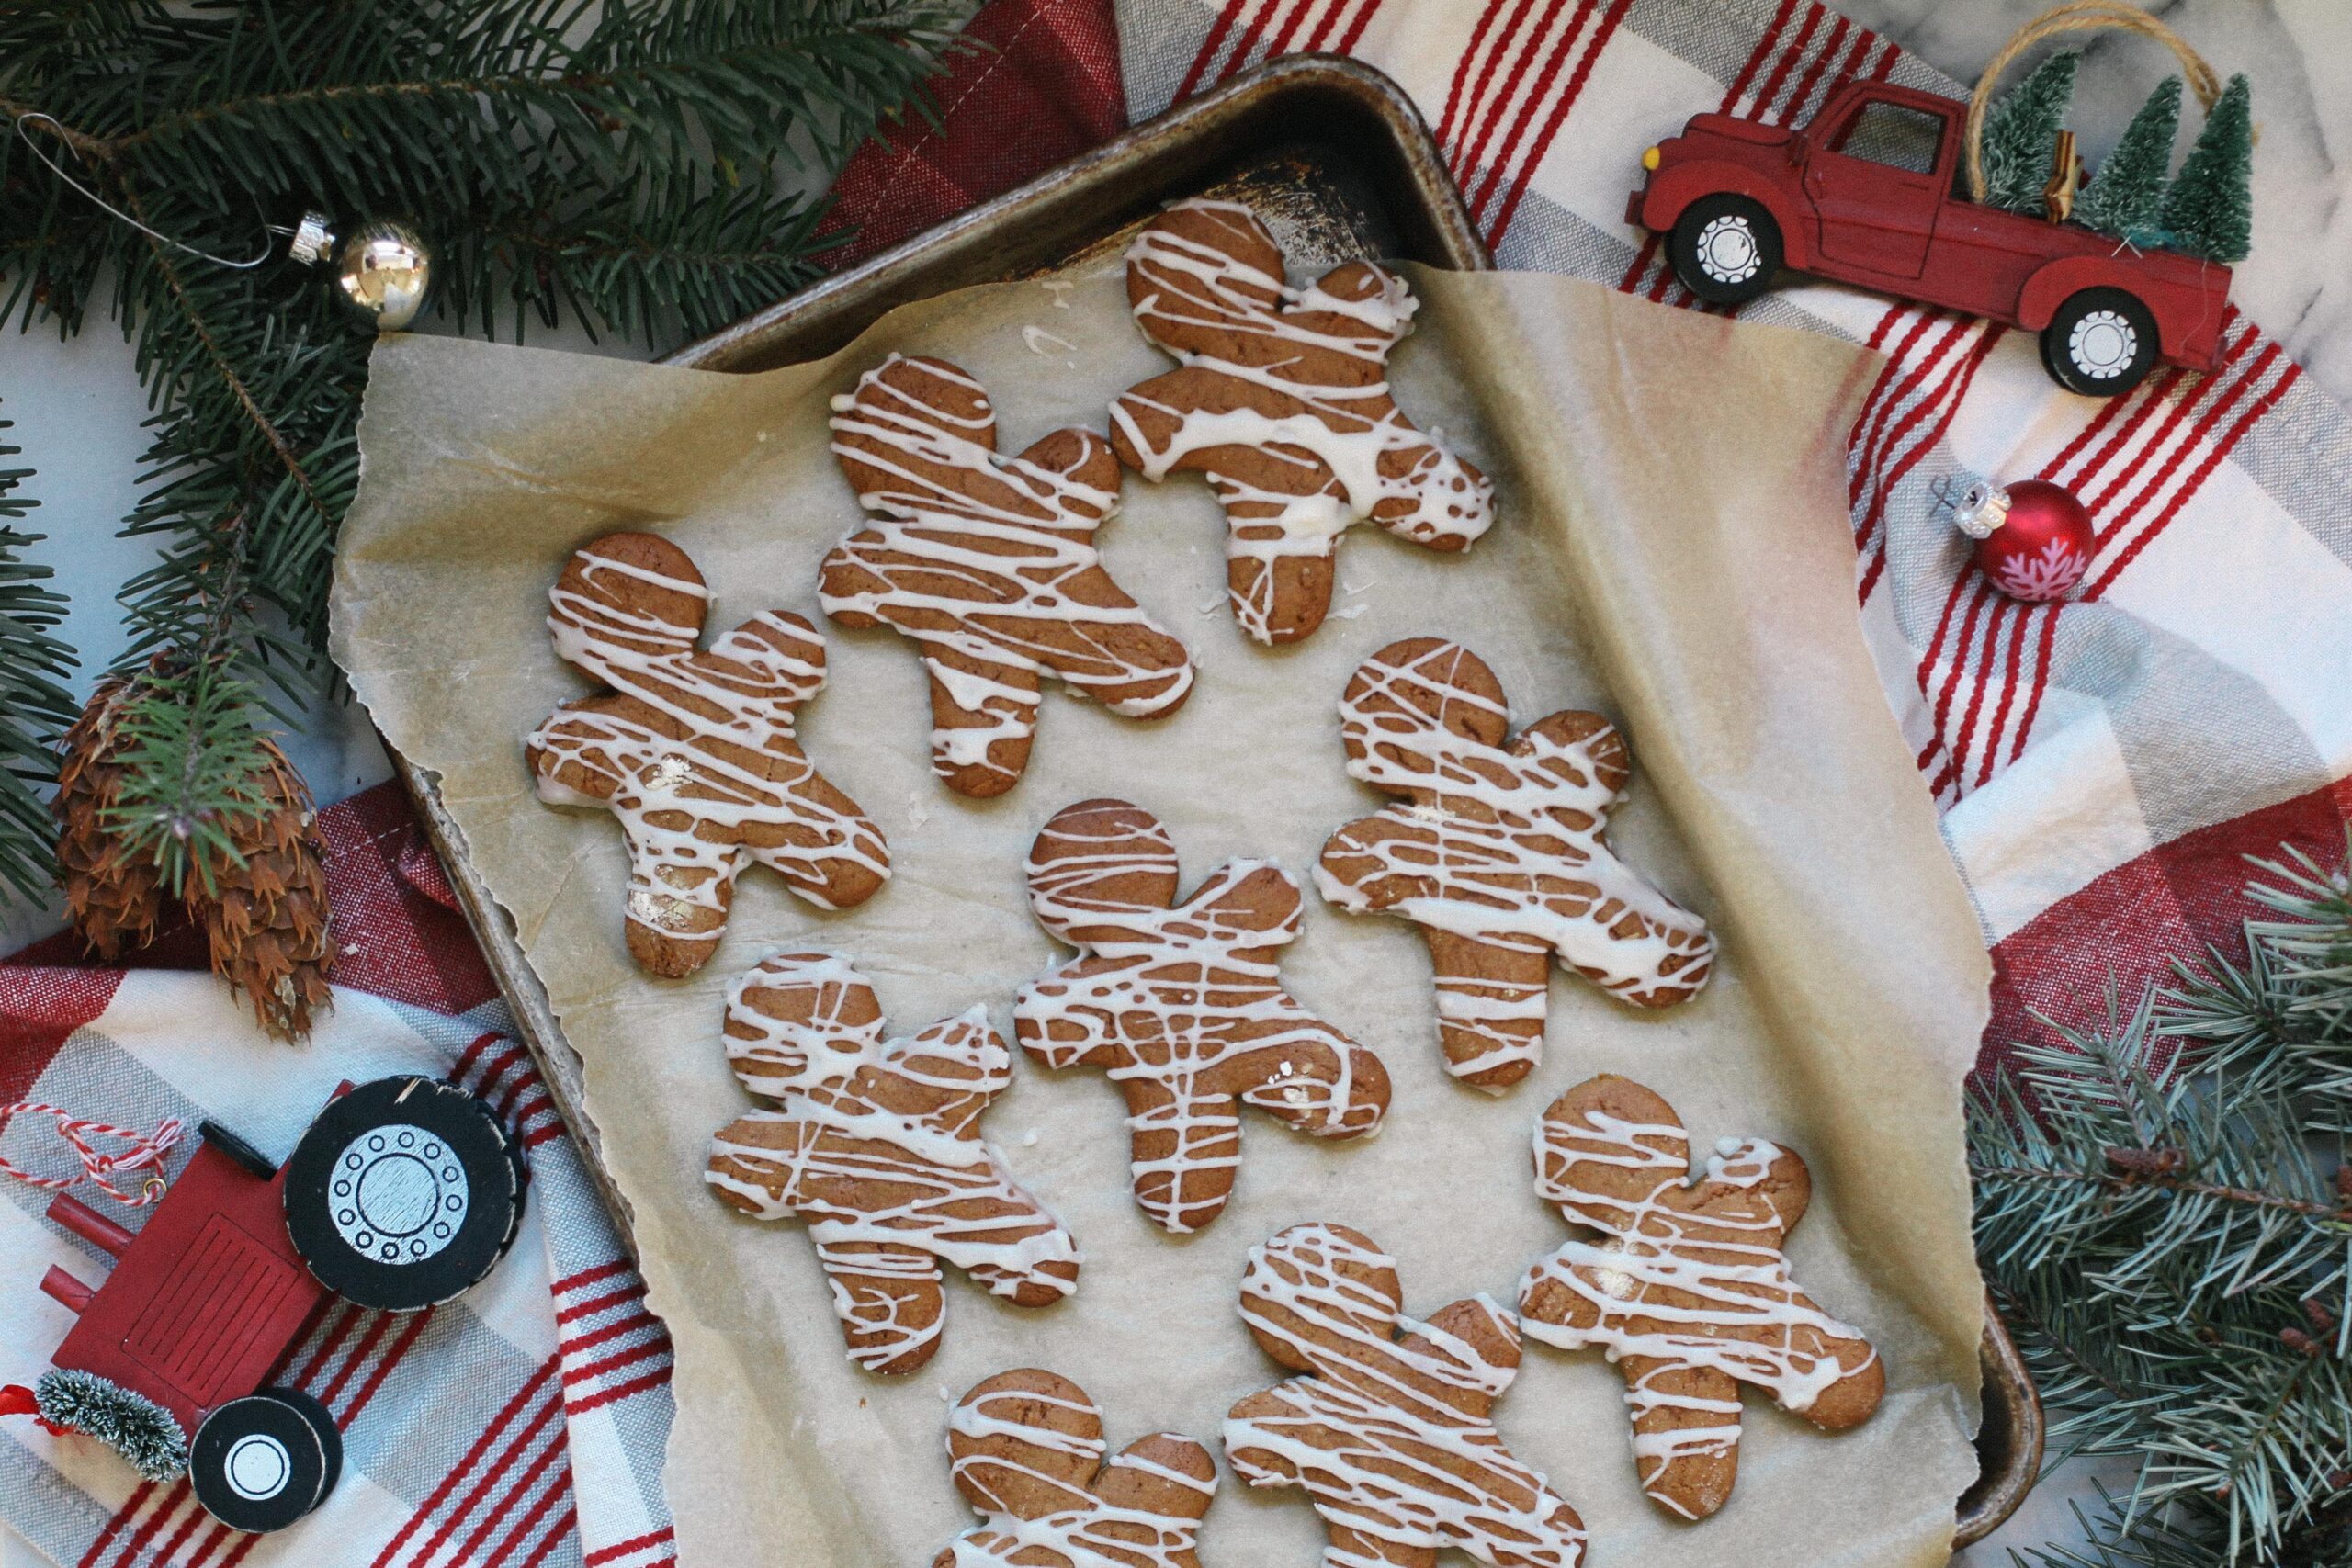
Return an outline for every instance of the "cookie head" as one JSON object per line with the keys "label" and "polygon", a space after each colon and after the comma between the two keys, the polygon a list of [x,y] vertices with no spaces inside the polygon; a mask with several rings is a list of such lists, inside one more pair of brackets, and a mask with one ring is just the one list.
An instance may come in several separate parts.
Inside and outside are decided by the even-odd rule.
{"label": "cookie head", "polygon": [[574,552],[551,590],[548,625],[560,657],[594,671],[602,661],[616,657],[648,660],[692,653],[700,637],[707,615],[710,595],[701,573],[684,550],[664,537],[639,532],[618,532],[604,536]]}
{"label": "cookie head", "polygon": [[1360,1360],[1366,1347],[1386,1347],[1393,1337],[1402,1307],[1401,1285],[1394,1260],[1363,1233],[1337,1224],[1316,1222],[1290,1227],[1250,1250],[1241,1283],[1241,1314],[1254,1339],[1272,1359],[1298,1371],[1325,1370]]}

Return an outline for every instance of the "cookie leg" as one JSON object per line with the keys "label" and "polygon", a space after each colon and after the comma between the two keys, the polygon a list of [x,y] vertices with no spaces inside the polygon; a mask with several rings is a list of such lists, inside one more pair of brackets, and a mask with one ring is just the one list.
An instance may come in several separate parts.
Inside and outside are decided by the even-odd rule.
{"label": "cookie leg", "polygon": [[1730,1498],[1736,1480],[1741,1410],[1736,1381],[1723,1371],[1629,1354],[1619,1359],[1633,1426],[1633,1446],[1640,1484],[1652,1500],[1684,1518],[1698,1519],[1713,1515]]}
{"label": "cookie leg", "polygon": [[955,792],[977,799],[1001,795],[1017,783],[1028,761],[1040,698],[1039,680],[1034,671],[985,660],[956,649],[935,648],[926,649],[922,660],[929,677],[933,724],[932,740],[933,770]]}
{"label": "cookie leg", "polygon": [[1342,486],[1320,460],[1298,447],[1278,446],[1244,452],[1246,477],[1225,468],[1212,469],[1209,478],[1227,516],[1228,600],[1238,623],[1256,641],[1277,646],[1303,639],[1319,626],[1329,612],[1332,594],[1337,539],[1354,518]]}
{"label": "cookie leg", "polygon": [[1432,928],[1421,928],[1431,956],[1441,1043],[1452,1074],[1471,1086],[1498,1093],[1525,1077],[1541,1058],[1552,955],[1547,949],[1467,937]]}
{"label": "cookie leg", "polygon": [[920,1248],[889,1242],[819,1241],[818,1257],[827,1275],[850,1359],[862,1369],[880,1375],[910,1372],[929,1360],[937,1348],[944,1305],[941,1267],[935,1258]]}
{"label": "cookie leg", "polygon": [[1161,1083],[1137,1077],[1125,1082],[1133,1187],[1138,1204],[1155,1224],[1174,1234],[1189,1234],[1206,1227],[1222,1212],[1234,1185],[1239,1158],[1240,1129],[1235,1100],[1226,1096],[1179,1097]]}
{"label": "cookie leg", "polygon": [[697,836],[702,820],[682,810],[632,811],[616,810],[627,841],[630,871],[625,900],[627,950],[650,975],[678,979],[697,971],[714,953],[726,928],[739,852],[736,844],[707,842]]}
{"label": "cookie leg", "polygon": [[1363,1531],[1334,1523],[1327,1523],[1327,1546],[1321,1561],[1324,1568],[1433,1568],[1437,1559],[1436,1549],[1385,1540]]}

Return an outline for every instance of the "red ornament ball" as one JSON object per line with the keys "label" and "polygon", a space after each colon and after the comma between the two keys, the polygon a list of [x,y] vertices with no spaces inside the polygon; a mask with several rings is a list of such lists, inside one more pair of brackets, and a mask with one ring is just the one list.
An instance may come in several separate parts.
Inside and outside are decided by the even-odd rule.
{"label": "red ornament ball", "polygon": [[1974,549],[1974,565],[2004,593],[2025,602],[2044,602],[2061,598],[2083,578],[2091,561],[2096,539],[2088,512],[2069,490],[2042,480],[2023,480],[2003,487],[1982,482],[1971,487],[1957,506],[1954,518],[1962,529],[1979,541]]}

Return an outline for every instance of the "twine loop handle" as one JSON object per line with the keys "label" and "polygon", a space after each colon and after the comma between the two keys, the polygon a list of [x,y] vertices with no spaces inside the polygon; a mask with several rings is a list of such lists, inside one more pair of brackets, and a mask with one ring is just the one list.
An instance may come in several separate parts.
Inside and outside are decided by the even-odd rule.
{"label": "twine loop handle", "polygon": [[2070,0],[2041,14],[2015,32],[1986,65],[1970,99],[1964,131],[1967,178],[1972,199],[1982,204],[1988,190],[1982,158],[1982,135],[1986,112],[2000,77],[2027,50],[2050,38],[2072,32],[2120,29],[2164,42],[2180,62],[2187,84],[2205,110],[2211,111],[2222,86],[2214,70],[2190,45],[2163,21],[2124,0]]}

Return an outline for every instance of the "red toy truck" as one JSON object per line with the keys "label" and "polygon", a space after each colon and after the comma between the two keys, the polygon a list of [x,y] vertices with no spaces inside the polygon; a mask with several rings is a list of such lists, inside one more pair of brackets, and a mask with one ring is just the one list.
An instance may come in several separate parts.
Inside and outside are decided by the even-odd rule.
{"label": "red toy truck", "polygon": [[[11,1407],[38,1413],[52,1426],[113,1438],[153,1480],[185,1463],[195,1496],[222,1522],[247,1531],[282,1529],[314,1509],[336,1483],[342,1442],[329,1411],[304,1392],[266,1385],[323,1303],[335,1296],[387,1310],[415,1310],[456,1295],[486,1275],[512,1243],[521,1220],[524,1167],[520,1147],[482,1100],[443,1081],[406,1075],[339,1089],[281,1168],[213,1122],[202,1124],[203,1143],[135,1235],[66,1194],[51,1201],[48,1216],[116,1261],[105,1283],[95,1288],[52,1266],[40,1289],[78,1314],[36,1393],[18,1390]],[[140,1440],[122,1444],[125,1412]]]}
{"label": "red toy truck", "polygon": [[1973,203],[1954,193],[1965,106],[1928,93],[1868,81],[1837,92],[1805,129],[1794,130],[1724,114],[1702,114],[1642,158],[1648,175],[1628,202],[1627,221],[1668,237],[1669,259],[1682,283],[1705,301],[1736,305],[1761,294],[1781,267],[1986,317],[2040,333],[2043,365],[2061,386],[2091,396],[2116,396],[2137,385],[2158,359],[2196,370],[2213,370],[2232,274],[2227,266],[2163,251],[2142,252],[2086,229]]}

